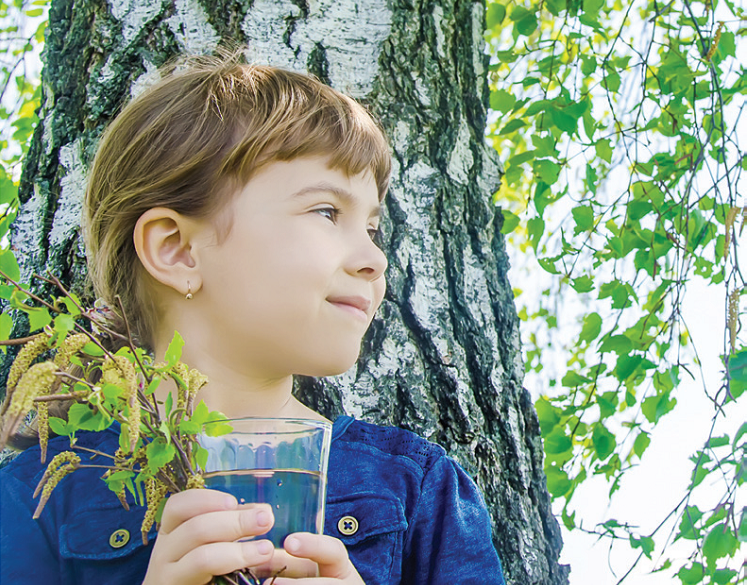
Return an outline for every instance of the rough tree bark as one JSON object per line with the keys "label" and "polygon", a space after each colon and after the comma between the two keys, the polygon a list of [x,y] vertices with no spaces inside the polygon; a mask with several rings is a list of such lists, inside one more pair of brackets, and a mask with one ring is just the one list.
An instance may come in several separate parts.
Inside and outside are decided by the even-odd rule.
{"label": "rough tree bark", "polygon": [[501,218],[489,201],[499,183],[500,165],[483,140],[486,116],[486,58],[483,53],[484,3],[467,0],[114,0],[52,0],[45,58],[43,106],[22,179],[22,208],[13,230],[13,246],[20,252],[24,274],[50,270],[82,292],[86,263],[78,229],[87,168],[101,131],[127,98],[153,80],[158,66],[177,53],[207,53],[228,38],[246,44],[249,59],[308,72],[366,103],[382,121],[393,143],[394,171],[383,224],[389,262],[387,298],[365,341],[361,360],[349,373],[331,380],[300,379],[297,390],[305,401],[331,418],[343,412],[377,423],[401,425],[443,445],[474,476],[484,492],[494,519],[494,536],[510,584],[557,584],[567,582],[566,569],[557,563],[561,543],[557,521],[552,517],[544,479],[538,424],[531,400],[522,386],[523,368],[519,345],[518,322],[507,277],[508,263],[500,233]]}

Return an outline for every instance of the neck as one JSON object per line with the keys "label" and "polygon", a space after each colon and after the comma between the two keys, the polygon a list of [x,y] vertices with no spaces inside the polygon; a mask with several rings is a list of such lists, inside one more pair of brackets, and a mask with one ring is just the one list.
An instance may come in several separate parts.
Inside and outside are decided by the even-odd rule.
{"label": "neck", "polygon": [[[202,400],[210,410],[216,410],[231,418],[255,417],[272,418],[295,418],[321,420],[327,419],[302,404],[292,395],[293,375],[268,376],[247,370],[240,370],[220,361],[205,353],[192,351],[185,344],[182,361],[207,376],[209,381],[200,391],[196,398],[196,403]],[[158,401],[164,401],[170,391],[175,396],[176,386],[172,380],[164,380],[155,393]],[[166,345],[157,348],[155,361],[164,361]]]}

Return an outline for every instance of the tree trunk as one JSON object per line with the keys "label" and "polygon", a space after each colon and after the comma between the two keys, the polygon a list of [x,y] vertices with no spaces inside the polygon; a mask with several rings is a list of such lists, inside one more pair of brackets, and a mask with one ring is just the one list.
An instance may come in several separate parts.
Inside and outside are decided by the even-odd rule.
{"label": "tree trunk", "polygon": [[387,297],[369,333],[358,365],[343,376],[327,380],[300,379],[296,390],[305,402],[332,418],[344,412],[372,422],[402,426],[443,445],[475,478],[483,490],[494,520],[494,537],[510,584],[557,584],[567,582],[567,570],[557,564],[561,541],[545,486],[538,423],[529,395],[523,388],[518,322],[507,277],[508,263],[500,230],[502,218],[489,201],[499,183],[500,164],[484,140],[487,95],[483,3],[464,0],[413,1],[409,0],[257,0],[241,3],[236,0],[109,0],[53,0],[44,60],[44,94],[38,126],[22,178],[22,207],[12,233],[13,246],[20,252],[23,275],[50,270],[84,294],[85,258],[78,229],[87,168],[102,130],[127,98],[154,79],[156,68],[177,53],[209,53],[224,39],[246,43],[248,59],[311,73],[365,103],[380,118],[391,139],[394,158],[392,183],[382,222],[389,261]]}

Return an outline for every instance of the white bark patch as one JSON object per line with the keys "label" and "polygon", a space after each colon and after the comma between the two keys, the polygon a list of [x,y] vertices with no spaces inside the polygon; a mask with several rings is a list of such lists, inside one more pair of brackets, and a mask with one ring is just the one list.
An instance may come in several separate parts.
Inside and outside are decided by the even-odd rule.
{"label": "white bark patch", "polygon": [[463,251],[463,268],[462,275],[465,301],[472,317],[481,329],[482,333],[490,340],[494,353],[498,351],[498,341],[491,304],[487,279],[485,273],[484,267],[468,246]]}
{"label": "white bark patch", "polygon": [[81,140],[79,139],[74,142],[63,146],[59,152],[60,165],[68,171],[60,181],[60,194],[49,237],[49,243],[51,247],[63,245],[72,238],[81,222],[81,214],[87,181],[86,168],[82,161]]}
{"label": "white bark patch", "polygon": [[110,11],[113,17],[121,23],[122,27],[121,34],[124,41],[120,44],[125,47],[131,43],[142,30],[144,26],[152,20],[161,12],[163,5],[163,1],[143,0],[109,0]]}
{"label": "white bark patch", "polygon": [[317,46],[323,48],[326,54],[331,85],[342,92],[357,98],[365,97],[371,92],[378,70],[378,59],[384,42],[390,34],[392,12],[382,0],[310,0],[308,17],[303,19],[299,8],[288,0],[255,0],[242,25],[243,32],[252,41],[246,52],[248,60],[292,69],[298,71],[306,71],[309,56]]}
{"label": "white bark patch", "polygon": [[209,22],[207,15],[198,0],[175,0],[176,13],[166,21],[182,51],[188,54],[197,55],[212,53],[218,44],[220,39],[213,27]]}
{"label": "white bark patch", "polygon": [[456,182],[465,185],[469,182],[469,173],[474,163],[473,155],[470,146],[472,139],[469,127],[465,118],[461,116],[455,145],[450,157],[447,172],[450,177]]}
{"label": "white bark patch", "polygon": [[28,253],[16,255],[20,269],[22,282],[29,282],[34,271],[33,267],[36,263],[34,258],[43,245],[44,223],[44,200],[35,185],[34,193],[30,199],[20,207],[16,218],[12,225],[12,245],[14,249],[26,251]]}
{"label": "white bark patch", "polygon": [[439,5],[435,5],[433,8],[433,15],[434,29],[436,37],[436,50],[439,56],[444,59],[446,58],[445,42],[445,38],[443,30],[443,8]]}
{"label": "white bark patch", "polygon": [[160,72],[157,66],[146,59],[143,59],[143,64],[146,70],[146,71],[137,78],[133,83],[130,89],[131,98],[135,98],[148,88],[158,82],[161,78]]}
{"label": "white bark patch", "polygon": [[472,6],[472,30],[473,44],[472,48],[473,66],[477,83],[474,93],[478,96],[482,95],[483,88],[485,80],[484,53],[486,46],[486,42],[483,36],[485,13],[485,8],[484,4],[475,2]]}

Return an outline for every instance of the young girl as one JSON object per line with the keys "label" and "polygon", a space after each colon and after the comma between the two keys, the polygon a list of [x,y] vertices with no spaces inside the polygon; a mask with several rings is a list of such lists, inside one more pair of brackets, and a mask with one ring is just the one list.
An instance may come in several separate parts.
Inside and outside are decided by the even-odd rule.
{"label": "young girl", "polygon": [[[249,416],[324,419],[292,396],[293,375],[327,376],[342,373],[355,363],[362,338],[384,296],[386,259],[373,240],[378,228],[380,203],[389,186],[390,158],[386,139],[364,107],[307,76],[274,68],[201,60],[174,72],[129,104],[104,134],[90,174],[84,222],[91,277],[98,294],[111,304],[119,294],[138,342],[162,358],[175,329],[186,339],[182,360],[210,378],[197,398],[232,418]],[[390,584],[503,584],[500,562],[491,541],[490,518],[475,484],[441,448],[400,429],[378,427],[343,416],[334,422],[328,478],[325,535],[294,533],[284,541],[285,551],[301,562],[318,564],[318,578],[278,578],[275,585]],[[34,488],[43,472],[37,448],[28,449],[2,470],[1,583],[202,585],[214,576],[271,562],[274,546],[260,537],[274,524],[269,505],[239,505],[234,497],[212,490],[188,490],[169,497],[158,532],[153,531],[147,547],[138,536],[143,509],[125,510],[92,469],[81,469],[60,482],[40,518],[32,521]],[[119,443],[115,432],[79,433],[79,444],[112,453]],[[67,437],[52,439],[48,459],[69,446]],[[162,384],[158,391],[162,401],[170,389]]]}

